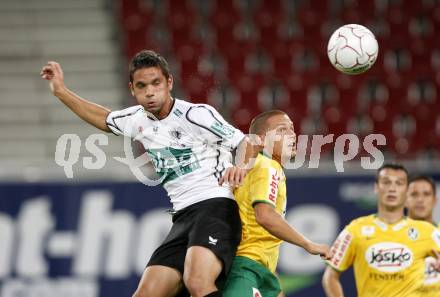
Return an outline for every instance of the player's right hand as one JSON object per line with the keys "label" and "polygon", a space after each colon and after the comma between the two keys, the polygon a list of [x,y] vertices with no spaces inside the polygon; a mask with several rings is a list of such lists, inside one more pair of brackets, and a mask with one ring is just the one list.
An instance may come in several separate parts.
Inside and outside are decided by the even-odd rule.
{"label": "player's right hand", "polygon": [[316,255],[320,255],[320,257],[324,260],[330,260],[332,256],[330,250],[329,246],[325,244],[319,244],[311,242],[307,248],[305,249],[311,254]]}
{"label": "player's right hand", "polygon": [[64,77],[62,69],[58,62],[50,61],[41,69],[40,76],[44,79],[48,80],[51,91],[55,96],[65,89],[64,81]]}

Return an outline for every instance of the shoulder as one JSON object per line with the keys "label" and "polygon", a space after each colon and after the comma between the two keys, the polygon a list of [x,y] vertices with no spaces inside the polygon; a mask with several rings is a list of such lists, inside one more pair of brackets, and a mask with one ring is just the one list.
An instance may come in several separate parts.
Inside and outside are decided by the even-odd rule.
{"label": "shoulder", "polygon": [[355,233],[359,231],[365,226],[373,226],[374,222],[374,219],[375,215],[367,215],[369,216],[364,216],[357,218],[353,220],[347,225],[346,229],[353,233]]}
{"label": "shoulder", "polygon": [[196,118],[194,117],[201,116],[210,116],[215,117],[217,112],[213,107],[207,104],[197,104],[193,103],[185,102],[185,106],[187,111],[187,117]]}
{"label": "shoulder", "polygon": [[131,116],[143,111],[144,111],[144,108],[140,105],[136,105],[120,110],[113,111],[109,114],[113,117],[118,117]]}
{"label": "shoulder", "polygon": [[440,230],[437,227],[430,223],[425,221],[420,220],[416,220],[409,218],[408,219],[408,226],[416,228],[426,232],[429,234],[436,230]]}
{"label": "shoulder", "polygon": [[359,217],[353,220],[350,224],[355,225],[360,225],[369,224],[373,223],[375,216],[376,215],[369,215],[365,216]]}

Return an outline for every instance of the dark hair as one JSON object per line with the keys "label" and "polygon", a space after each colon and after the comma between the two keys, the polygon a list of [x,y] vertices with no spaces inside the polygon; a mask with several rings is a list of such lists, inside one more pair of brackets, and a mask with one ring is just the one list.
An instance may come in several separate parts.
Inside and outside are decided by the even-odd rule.
{"label": "dark hair", "polygon": [[286,114],[286,113],[280,110],[271,110],[261,113],[252,119],[249,130],[250,135],[251,134],[255,134],[257,135],[264,131],[266,127],[266,120],[275,115],[282,115]]}
{"label": "dark hair", "polygon": [[430,184],[432,188],[435,197],[436,193],[436,185],[434,181],[431,177],[424,175],[413,175],[415,176],[411,176],[408,183],[410,184],[414,182],[420,181],[424,181]]}
{"label": "dark hair", "polygon": [[385,169],[400,170],[405,172],[406,176],[408,176],[408,172],[406,168],[403,165],[395,163],[385,163],[377,170],[376,175],[376,181],[377,183],[379,179],[379,175],[381,171]]}
{"label": "dark hair", "polygon": [[133,75],[135,71],[143,68],[156,67],[160,68],[164,76],[168,79],[170,75],[169,71],[169,67],[167,62],[164,57],[157,53],[151,50],[142,50],[135,55],[132,59],[130,63],[129,68],[130,82],[133,82]]}

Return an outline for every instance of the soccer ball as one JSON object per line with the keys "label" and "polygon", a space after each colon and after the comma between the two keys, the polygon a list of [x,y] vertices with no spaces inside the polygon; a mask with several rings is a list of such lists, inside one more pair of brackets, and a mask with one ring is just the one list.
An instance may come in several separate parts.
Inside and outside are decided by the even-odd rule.
{"label": "soccer ball", "polygon": [[373,33],[365,27],[357,24],[347,24],[337,29],[332,35],[328,43],[327,51],[330,61],[335,68],[344,73],[349,74],[359,74],[365,72],[373,65],[377,58],[379,49],[377,41]]}

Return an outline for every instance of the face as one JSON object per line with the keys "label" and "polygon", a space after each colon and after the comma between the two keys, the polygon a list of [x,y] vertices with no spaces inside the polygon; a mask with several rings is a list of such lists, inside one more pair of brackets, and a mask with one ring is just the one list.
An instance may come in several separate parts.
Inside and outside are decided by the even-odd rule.
{"label": "face", "polygon": [[160,118],[163,116],[168,114],[169,110],[164,110],[171,106],[171,99],[170,92],[172,89],[173,81],[171,76],[167,79],[158,67],[149,67],[147,68],[143,68],[136,70],[133,74],[133,82],[130,82],[129,85],[132,95],[136,98],[137,102],[144,107],[147,111]]}
{"label": "face", "polygon": [[406,199],[407,183],[407,174],[402,170],[397,170],[386,168],[381,170],[379,174],[378,180],[375,185],[375,192],[378,197],[378,201],[379,205],[384,207],[388,209],[396,209],[403,208]]}
{"label": "face", "polygon": [[406,207],[408,208],[408,214],[411,218],[421,220],[430,220],[432,217],[433,209],[436,203],[436,199],[433,188],[430,183],[424,180],[416,180],[418,181],[411,182],[408,188],[407,195]]}
{"label": "face", "polygon": [[283,114],[279,114],[271,117],[266,120],[267,128],[265,138],[266,143],[273,142],[273,152],[272,154],[273,158],[281,162],[283,161],[287,161],[294,157],[296,153],[296,136],[293,123],[287,115]]}

